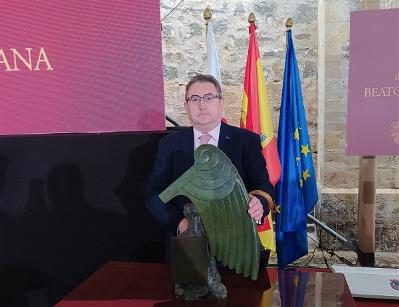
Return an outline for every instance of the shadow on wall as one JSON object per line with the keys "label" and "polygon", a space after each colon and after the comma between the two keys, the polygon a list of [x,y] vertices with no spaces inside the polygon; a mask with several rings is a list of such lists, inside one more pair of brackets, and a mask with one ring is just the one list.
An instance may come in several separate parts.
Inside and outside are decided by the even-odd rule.
{"label": "shadow on wall", "polygon": [[23,215],[18,217],[11,216],[4,212],[0,213],[2,243],[1,252],[0,283],[0,306],[48,306],[69,292],[77,283],[82,281],[109,259],[121,259],[120,246],[130,244],[126,241],[127,221],[122,216],[93,208],[84,195],[85,189],[79,165],[72,163],[63,163],[52,168],[48,174],[47,183],[49,205],[45,197],[45,191],[44,180],[40,178],[33,178],[29,180],[29,194]]}
{"label": "shadow on wall", "polygon": [[[150,136],[151,141],[135,147],[130,150],[128,162],[122,182],[113,190],[128,214],[129,226],[129,232],[141,238],[149,238],[145,241],[138,241],[132,242],[133,246],[133,252],[130,258],[131,261],[142,262],[164,262],[164,246],[160,239],[163,235],[160,225],[145,206],[145,193],[139,193],[147,190],[147,185],[156,157],[158,142],[160,138],[158,134],[152,133]],[[143,220],[148,223],[143,225]]]}
{"label": "shadow on wall", "polygon": [[[0,306],[50,306],[57,302],[107,261],[111,260],[157,262],[163,261],[162,229],[145,207],[144,200],[147,181],[154,163],[158,141],[166,133],[162,132],[150,132],[95,135],[72,135],[5,137],[0,137]],[[126,210],[117,210],[122,204]]]}

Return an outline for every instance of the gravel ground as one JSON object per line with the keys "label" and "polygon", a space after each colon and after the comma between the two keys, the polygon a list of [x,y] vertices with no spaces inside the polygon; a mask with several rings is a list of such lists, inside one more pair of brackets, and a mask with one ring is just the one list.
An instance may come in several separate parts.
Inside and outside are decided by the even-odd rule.
{"label": "gravel ground", "polygon": [[[319,248],[309,249],[309,254],[299,259],[289,266],[306,266],[324,268],[329,267],[333,264],[348,264],[357,265],[357,253],[350,251],[340,251],[338,250],[333,253],[336,254],[331,256],[328,252],[324,251]],[[387,252],[378,252],[378,250],[375,254],[376,267],[380,267],[399,268],[399,253]],[[269,260],[269,266],[277,266],[277,256],[271,256]],[[341,259],[337,258],[340,257]]]}

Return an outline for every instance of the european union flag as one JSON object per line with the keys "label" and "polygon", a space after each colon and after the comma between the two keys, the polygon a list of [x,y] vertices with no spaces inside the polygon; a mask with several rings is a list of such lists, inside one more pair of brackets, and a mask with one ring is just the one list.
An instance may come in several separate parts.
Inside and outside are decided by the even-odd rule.
{"label": "european union flag", "polygon": [[305,298],[307,286],[307,282],[309,273],[290,270],[278,270],[278,279],[280,296],[281,306],[292,307],[303,307],[305,302]]}
{"label": "european union flag", "polygon": [[292,39],[291,30],[287,30],[287,47],[279,124],[278,135],[278,148],[281,164],[281,177],[276,187],[277,195],[277,204],[280,208],[280,213],[276,214],[276,235],[278,266],[281,268],[308,253],[306,223],[307,225],[307,215],[315,206],[318,198],[316,178],[313,163],[311,147],[308,134],[299,73]]}

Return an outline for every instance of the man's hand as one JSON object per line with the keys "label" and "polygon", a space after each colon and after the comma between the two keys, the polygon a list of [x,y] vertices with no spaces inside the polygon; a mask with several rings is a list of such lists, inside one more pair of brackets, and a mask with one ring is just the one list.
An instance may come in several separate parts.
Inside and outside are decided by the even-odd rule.
{"label": "man's hand", "polygon": [[249,194],[249,199],[248,208],[249,206],[248,212],[249,214],[257,223],[261,221],[261,219],[263,216],[263,207],[261,202],[256,196],[250,195]]}
{"label": "man's hand", "polygon": [[188,229],[188,225],[189,225],[187,218],[183,218],[178,225],[178,235],[179,235],[184,232]]}

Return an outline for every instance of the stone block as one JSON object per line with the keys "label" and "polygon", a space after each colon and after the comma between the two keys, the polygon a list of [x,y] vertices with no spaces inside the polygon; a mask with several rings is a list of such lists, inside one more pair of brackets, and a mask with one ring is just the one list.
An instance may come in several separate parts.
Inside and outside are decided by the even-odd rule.
{"label": "stone block", "polygon": [[[321,194],[321,204],[318,208],[317,218],[346,238],[353,241],[357,242],[357,213],[358,199],[357,194],[338,193]],[[383,252],[399,252],[399,235],[398,227],[396,222],[399,217],[399,210],[395,211],[396,205],[399,201],[399,193],[395,194],[377,194],[376,200],[377,204],[375,224],[376,224],[376,251]],[[345,247],[328,234],[322,232],[321,241],[335,249],[345,249]]]}
{"label": "stone block", "polygon": [[327,100],[332,99],[343,99],[347,97],[347,86],[345,86],[345,84],[343,80],[326,80],[325,86],[326,94],[325,92],[325,97]]}
{"label": "stone block", "polygon": [[311,23],[317,20],[317,7],[313,6],[310,6],[303,3],[299,3],[296,8],[295,11],[293,18],[296,22],[300,23],[304,23],[306,24]]}
{"label": "stone block", "polygon": [[325,150],[331,151],[335,151],[334,152],[339,149],[340,149],[339,140],[340,137],[342,137],[342,133],[340,132],[336,132],[338,133],[326,133],[324,136],[324,142]]}
{"label": "stone block", "polygon": [[346,97],[339,99],[327,99],[324,107],[325,111],[333,111],[346,110],[347,102],[347,100]]}
{"label": "stone block", "polygon": [[[352,241],[356,241],[357,235],[357,223],[355,205],[357,197],[353,194],[340,194],[333,193],[329,194],[321,194],[321,203],[318,209],[316,217],[321,221],[348,240]],[[328,247],[332,250],[338,249],[343,250],[347,250],[348,248],[335,238],[322,230],[321,239],[324,245]]]}
{"label": "stone block", "polygon": [[276,14],[277,4],[275,1],[274,3],[270,1],[257,1],[253,3],[253,8],[256,15],[259,15],[260,18],[265,18],[274,17]]}
{"label": "stone block", "polygon": [[270,79],[279,81],[283,79],[284,71],[284,61],[279,59],[278,60],[274,60],[272,66],[271,73],[269,76]]}
{"label": "stone block", "polygon": [[184,101],[184,86],[178,83],[165,81],[164,84],[164,90],[165,106],[166,114],[172,117],[177,110],[178,113],[179,109],[178,106],[180,105],[182,108]]}
{"label": "stone block", "polygon": [[346,164],[348,169],[354,169],[358,170],[359,168],[359,157],[357,156],[349,156],[345,154],[344,156],[344,160]]}
{"label": "stone block", "polygon": [[302,83],[302,91],[305,108],[311,105],[313,109],[317,109],[317,102],[318,104],[317,95],[317,80],[311,78],[307,78],[309,79],[302,80],[301,85]]}
{"label": "stone block", "polygon": [[238,15],[241,16],[246,14],[246,11],[244,7],[244,4],[240,1],[235,3],[234,16]]}
{"label": "stone block", "polygon": [[399,215],[399,211],[397,205],[399,202],[399,193],[395,193],[377,194],[376,200],[377,202],[378,210],[376,210],[376,246],[377,250],[395,252],[393,251],[399,252],[399,228],[397,222]]}
{"label": "stone block", "polygon": [[346,123],[335,123],[325,122],[325,132],[328,133],[344,132],[346,129]]}
{"label": "stone block", "polygon": [[341,42],[331,41],[326,38],[325,47],[325,58],[326,62],[338,62],[342,60],[341,48],[340,46]]}
{"label": "stone block", "polygon": [[345,174],[343,171],[337,172],[337,170],[333,169],[326,165],[328,163],[325,163],[324,172],[324,185],[326,186],[338,188],[342,188],[346,187],[346,179]]}
{"label": "stone block", "polygon": [[387,156],[378,156],[377,159],[377,164],[379,168],[391,168],[395,170],[395,171],[399,171],[399,155],[395,156],[385,155]]}
{"label": "stone block", "polygon": [[398,181],[399,183],[399,173],[397,170],[390,168],[384,168],[382,169],[378,169],[377,172],[377,184],[378,188],[382,188],[397,189],[399,188]]}
{"label": "stone block", "polygon": [[329,42],[333,42],[337,43],[342,42],[340,43],[347,42],[349,39],[349,21],[343,21],[341,22],[327,22],[325,26],[326,34],[326,40]]}
{"label": "stone block", "polygon": [[325,76],[326,80],[342,80],[342,62],[340,61],[326,61],[325,66]]}
{"label": "stone block", "polygon": [[346,188],[358,188],[359,186],[359,168],[347,167],[345,171],[345,174]]}
{"label": "stone block", "polygon": [[303,78],[307,78],[311,77],[314,78],[317,76],[318,66],[317,62],[308,60],[309,61],[305,61],[302,73]]}
{"label": "stone block", "polygon": [[348,22],[350,18],[350,12],[348,2],[347,0],[336,0],[334,1],[325,1],[325,18],[327,23],[333,23],[345,21]]}
{"label": "stone block", "polygon": [[325,122],[328,123],[342,123],[346,124],[346,110],[338,110],[334,111],[326,111],[325,114]]}
{"label": "stone block", "polygon": [[324,162],[345,162],[344,155],[344,153],[337,153],[337,151],[333,149],[329,150],[326,150],[324,154]]}
{"label": "stone block", "polygon": [[164,75],[165,79],[172,80],[177,78],[178,74],[178,68],[174,66],[168,65],[164,65]]}
{"label": "stone block", "polygon": [[311,38],[311,34],[309,33],[298,33],[300,34],[296,34],[295,37],[294,35],[295,39],[300,40],[309,40]]}

